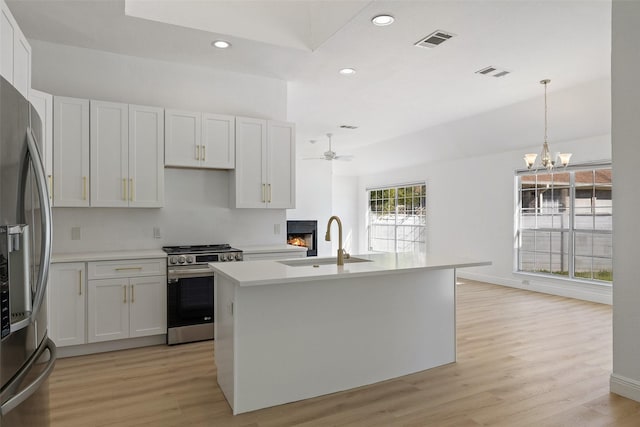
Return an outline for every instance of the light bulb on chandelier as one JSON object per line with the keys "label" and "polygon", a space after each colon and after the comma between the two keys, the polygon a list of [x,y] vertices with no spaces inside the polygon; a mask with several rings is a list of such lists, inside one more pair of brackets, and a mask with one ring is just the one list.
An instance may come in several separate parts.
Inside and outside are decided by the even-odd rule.
{"label": "light bulb on chandelier", "polygon": [[[549,171],[552,171],[558,158],[563,167],[566,167],[569,163],[572,153],[558,153],[554,156],[551,155],[547,139],[547,84],[551,82],[548,78],[540,81],[540,83],[544,85],[545,89],[544,100],[544,108],[545,106],[544,115],[544,139],[542,151],[540,158],[540,165]],[[532,169],[538,156],[534,153],[528,153],[523,157],[528,169]]]}

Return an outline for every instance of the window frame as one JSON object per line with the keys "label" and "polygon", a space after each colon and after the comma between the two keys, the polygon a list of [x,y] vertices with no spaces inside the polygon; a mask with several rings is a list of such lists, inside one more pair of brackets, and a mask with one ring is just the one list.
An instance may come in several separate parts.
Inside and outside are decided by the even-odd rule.
{"label": "window frame", "polygon": [[[426,181],[413,182],[400,184],[394,184],[368,187],[365,189],[366,193],[367,206],[366,211],[366,227],[367,249],[369,252],[386,253],[399,253],[399,242],[405,242],[408,240],[399,240],[399,229],[407,226],[399,223],[398,218],[400,205],[398,203],[399,189],[418,186],[422,187],[424,202],[424,207],[423,224],[412,225],[412,227],[417,227],[421,229],[419,235],[424,236],[424,240],[411,240],[412,245],[418,245],[420,253],[426,253],[427,245],[427,190]],[[377,249],[373,249],[372,242],[372,230],[373,226],[386,226],[381,224],[376,224],[372,223],[371,196],[371,191],[388,191],[393,189],[395,193],[394,199],[395,211],[393,224],[385,225],[393,228],[393,252]]]}
{"label": "window frame", "polygon": [[[594,171],[600,169],[607,169],[612,170],[612,162],[608,160],[570,165],[565,168],[559,167],[550,172],[543,168],[529,170],[525,169],[519,169],[515,171],[514,182],[514,246],[513,269],[514,274],[540,277],[605,286],[612,286],[613,281],[595,278],[595,271],[593,265],[594,258],[607,258],[595,256],[592,249],[591,256],[591,278],[585,278],[576,275],[576,258],[577,254],[576,245],[576,235],[588,233],[592,237],[598,235],[608,235],[613,240],[613,225],[608,229],[599,229],[594,226],[590,229],[576,228],[576,190],[581,188],[576,186],[575,173],[581,171]],[[554,174],[556,173],[569,173],[569,204],[567,213],[569,220],[569,226],[564,228],[545,227],[537,228],[537,218],[535,228],[521,228],[522,215],[521,208],[521,198],[522,192],[521,177]],[[567,266],[568,272],[567,276],[551,272],[553,263],[550,262],[550,272],[521,270],[521,237],[522,231],[544,232],[553,233],[553,232],[568,233],[567,238],[568,249],[567,253],[568,261]],[[592,203],[591,208],[594,222],[597,215],[596,207]],[[611,255],[611,277],[613,277],[613,259]],[[590,188],[597,190],[597,184],[595,180]],[[553,251],[549,249],[549,257],[553,256]],[[611,181],[611,194],[613,194],[613,182]],[[536,209],[542,209],[537,204]],[[609,208],[612,209],[612,202]]]}

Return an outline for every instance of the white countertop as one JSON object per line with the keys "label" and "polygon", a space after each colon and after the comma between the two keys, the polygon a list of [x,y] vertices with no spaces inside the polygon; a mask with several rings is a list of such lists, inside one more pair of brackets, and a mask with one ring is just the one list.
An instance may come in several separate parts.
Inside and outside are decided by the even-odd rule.
{"label": "white countertop", "polygon": [[290,252],[306,252],[308,248],[282,243],[284,244],[258,245],[231,245],[241,250],[242,250],[244,254],[251,254],[272,253],[281,252],[285,253]]}
{"label": "white countertop", "polygon": [[73,253],[52,253],[51,263],[74,262],[99,261],[121,260],[138,259],[161,258],[166,258],[167,254],[162,249],[154,249],[152,250],[111,251],[91,252]]}
{"label": "white countertop", "polygon": [[343,279],[351,277],[360,277],[385,274],[395,274],[420,269],[433,270],[492,265],[490,261],[481,261],[450,257],[442,257],[408,254],[379,254],[353,255],[351,257],[371,260],[371,262],[346,263],[342,266],[338,266],[334,263],[330,264],[321,264],[326,258],[319,258],[313,257],[302,259],[296,261],[292,260],[285,262],[317,262],[317,268],[312,265],[298,266],[290,266],[274,260],[235,262],[237,263],[209,263],[210,267],[216,272],[227,277],[240,286],[251,286],[324,280]]}

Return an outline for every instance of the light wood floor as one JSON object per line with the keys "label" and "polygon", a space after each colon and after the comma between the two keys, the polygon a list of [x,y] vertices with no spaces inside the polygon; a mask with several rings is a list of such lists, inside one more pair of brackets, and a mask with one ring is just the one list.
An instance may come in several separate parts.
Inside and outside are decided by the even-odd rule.
{"label": "light wood floor", "polygon": [[[607,306],[474,282],[458,284],[458,362],[452,364],[370,386],[258,411],[233,417],[217,384],[213,341],[169,347],[160,346],[59,360],[51,379],[50,399],[52,427],[132,426],[215,426],[272,427],[295,426],[462,426],[572,426],[640,426],[640,404],[608,393],[611,367],[611,307]],[[386,339],[380,336],[380,346]]]}

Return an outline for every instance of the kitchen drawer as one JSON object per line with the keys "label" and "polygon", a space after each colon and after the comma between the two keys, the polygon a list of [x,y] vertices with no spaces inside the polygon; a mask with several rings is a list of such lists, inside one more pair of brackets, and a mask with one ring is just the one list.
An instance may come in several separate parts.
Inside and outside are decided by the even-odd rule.
{"label": "kitchen drawer", "polygon": [[166,259],[146,259],[91,262],[88,263],[88,280],[98,279],[148,276],[161,276],[166,275]]}

